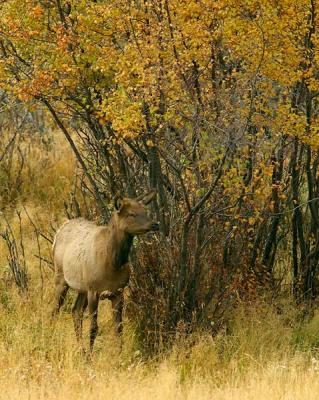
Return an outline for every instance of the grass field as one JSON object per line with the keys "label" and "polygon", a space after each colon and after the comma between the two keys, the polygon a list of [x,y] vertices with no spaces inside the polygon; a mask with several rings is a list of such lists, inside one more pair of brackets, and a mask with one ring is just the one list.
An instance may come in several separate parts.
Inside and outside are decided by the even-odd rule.
{"label": "grass field", "polygon": [[[280,400],[319,399],[319,313],[306,321],[299,319],[300,313],[289,299],[282,300],[282,311],[279,315],[275,308],[262,302],[249,306],[240,305],[233,315],[227,334],[223,331],[213,338],[206,333],[199,332],[191,337],[179,338],[171,350],[151,359],[142,356],[132,323],[125,317],[123,344],[122,349],[118,338],[113,335],[110,308],[107,300],[101,304],[99,320],[100,330],[93,356],[90,360],[80,352],[76,343],[70,311],[72,293],[61,315],[54,320],[49,316],[53,298],[53,272],[44,264],[40,267],[38,259],[33,255],[38,252],[32,225],[22,210],[22,225],[30,285],[28,293],[21,295],[13,282],[7,264],[5,244],[0,241],[0,399],[96,399],[174,399]],[[15,206],[21,209],[22,202],[31,216],[43,229],[51,223],[60,224],[64,218],[60,198],[66,198],[72,184],[75,164],[69,162],[71,156],[65,146],[63,152],[53,150],[48,153],[30,150],[29,169],[25,173],[20,203]],[[15,233],[19,231],[19,221],[12,209],[8,208],[6,212]],[[43,256],[49,258],[50,248],[45,246]],[[87,339],[88,321],[85,320],[85,334]]]}
{"label": "grass field", "polygon": [[245,318],[243,310],[239,314],[229,335],[221,334],[213,338],[202,333],[179,341],[171,351],[145,362],[137,349],[133,329],[126,320],[122,352],[119,341],[112,333],[112,325],[110,321],[110,310],[107,302],[103,302],[100,313],[100,331],[93,356],[90,360],[80,352],[75,341],[71,317],[67,309],[54,321],[49,320],[49,295],[42,300],[35,293],[24,299],[12,289],[10,299],[2,300],[0,314],[0,398],[7,399],[105,399],[147,399],[244,399],[317,399],[319,395],[319,361],[315,347],[318,340],[319,315],[315,316],[312,321],[298,329],[286,326],[287,322],[279,318],[269,309],[250,310],[250,315]]}

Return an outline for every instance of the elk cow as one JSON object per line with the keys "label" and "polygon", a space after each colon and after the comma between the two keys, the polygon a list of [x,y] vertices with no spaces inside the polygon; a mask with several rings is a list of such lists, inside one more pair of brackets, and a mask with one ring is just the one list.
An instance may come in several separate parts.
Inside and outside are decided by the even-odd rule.
{"label": "elk cow", "polygon": [[78,292],[76,300],[72,310],[75,332],[79,343],[82,339],[82,328],[83,314],[87,306],[91,320],[90,331],[90,350],[92,351],[98,328],[97,319],[99,301],[101,293],[109,293],[105,296],[111,300],[117,332],[121,333],[122,327],[123,289],[128,283],[130,273],[128,259],[134,236],[158,230],[160,225],[148,216],[146,205],[150,203],[156,195],[154,190],[135,199],[127,198],[115,201],[115,209],[107,226],[99,226],[94,223],[82,218],[67,221],[56,233],[53,245],[53,257],[55,269],[55,280],[56,300],[53,315],[57,314],[64,301],[67,292],[70,287]]}

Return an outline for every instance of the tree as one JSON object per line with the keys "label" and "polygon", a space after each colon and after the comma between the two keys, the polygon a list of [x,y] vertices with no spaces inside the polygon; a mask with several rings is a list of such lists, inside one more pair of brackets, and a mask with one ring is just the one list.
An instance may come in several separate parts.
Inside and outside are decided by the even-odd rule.
{"label": "tree", "polygon": [[[133,196],[148,187],[157,188],[158,200],[153,210],[161,223],[161,237],[156,248],[145,243],[135,260],[135,267],[148,273],[134,275],[132,286],[134,304],[138,305],[139,320],[149,334],[144,337],[148,344],[157,344],[162,336],[176,330],[182,320],[190,331],[205,316],[216,318],[225,302],[236,291],[243,295],[257,291],[257,287],[277,289],[281,255],[290,254],[293,289],[298,300],[315,298],[317,294],[316,277],[319,257],[318,192],[317,114],[318,110],[317,1],[303,0],[293,4],[287,0],[273,1],[192,0],[128,1],[52,1],[10,0],[0,5],[0,88],[26,102],[35,102],[46,109],[68,140],[85,174],[102,219],[107,219],[112,196],[121,191]],[[147,318],[151,309],[156,317],[152,322]]]}

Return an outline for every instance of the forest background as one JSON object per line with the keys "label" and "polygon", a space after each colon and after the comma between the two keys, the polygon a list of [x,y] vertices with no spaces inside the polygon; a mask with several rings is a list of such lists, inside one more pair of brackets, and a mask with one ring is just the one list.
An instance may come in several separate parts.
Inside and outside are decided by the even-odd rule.
{"label": "forest background", "polygon": [[[9,0],[0,2],[0,174],[1,240],[0,350],[3,366],[0,379],[6,398],[107,397],[115,398],[153,396],[172,398],[281,398],[318,398],[319,278],[319,101],[319,1],[257,0],[117,0],[111,1]],[[55,230],[67,218],[82,216],[104,224],[109,219],[115,195],[137,196],[153,187],[159,193],[151,211],[160,222],[160,232],[138,240],[132,254],[132,279],[126,293],[125,323],[122,352],[118,339],[112,336],[109,307],[105,301],[100,315],[102,326],[95,355],[89,364],[78,352],[69,315],[71,298],[58,321],[50,321],[49,312],[53,297],[51,245]]]}

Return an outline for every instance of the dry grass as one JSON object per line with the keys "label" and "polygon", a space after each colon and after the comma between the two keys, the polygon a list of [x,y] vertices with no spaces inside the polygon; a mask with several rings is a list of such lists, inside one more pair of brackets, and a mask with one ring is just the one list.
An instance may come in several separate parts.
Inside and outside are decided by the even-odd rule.
{"label": "dry grass", "polygon": [[[271,319],[258,328],[258,332],[267,331],[258,342],[243,334],[241,329],[232,332],[228,337],[221,335],[214,339],[203,334],[192,340],[192,345],[188,347],[189,339],[177,345],[170,354],[163,355],[157,360],[143,361],[136,349],[133,332],[127,320],[125,327],[124,344],[122,352],[117,338],[112,335],[111,328],[109,306],[104,302],[100,314],[100,333],[93,358],[89,360],[79,352],[74,336],[70,313],[64,311],[56,321],[50,321],[49,314],[48,293],[43,300],[34,294],[24,299],[13,288],[10,297],[3,301],[0,312],[0,399],[106,399],[145,399],[150,397],[154,399],[221,399],[248,400],[318,399],[319,393],[319,360],[316,359],[314,351],[293,349],[293,329],[284,337],[268,326]],[[254,324],[258,319],[258,313],[250,316],[248,323]],[[244,322],[239,315],[237,322]]]}
{"label": "dry grass", "polygon": [[[67,303],[65,309],[55,321],[50,319],[53,294],[53,273],[42,264],[42,281],[38,261],[34,256],[37,252],[33,229],[27,217],[23,213],[22,221],[30,278],[29,295],[21,295],[12,282],[7,266],[5,246],[0,241],[0,399],[96,399],[171,399],[284,400],[319,399],[319,315],[315,315],[309,322],[299,323],[297,317],[297,311],[288,302],[283,305],[283,313],[279,315],[272,307],[262,304],[246,307],[238,307],[227,332],[213,338],[203,332],[191,337],[179,339],[172,350],[152,360],[145,361],[141,355],[131,321],[125,321],[123,348],[121,352],[119,340],[112,334],[109,303],[105,302],[101,305],[99,318],[100,330],[94,354],[91,360],[81,354],[76,344],[70,312],[71,299]],[[44,229],[50,222],[64,219],[60,200],[66,198],[71,185],[74,168],[70,154],[58,143],[49,155],[35,149],[29,161],[24,183],[22,200],[32,217]],[[10,210],[8,214],[14,230],[18,231],[18,219]],[[43,256],[49,257],[49,248],[45,248]],[[88,321],[86,321],[85,333],[87,338]],[[32,176],[32,185],[27,179]]]}
{"label": "dry grass", "polygon": [[[184,385],[179,384],[178,372],[164,365],[155,373],[145,375],[145,371],[139,369],[132,372],[112,373],[95,373],[93,368],[84,370],[80,369],[76,372],[66,374],[63,378],[52,377],[49,367],[44,380],[29,382],[16,375],[21,382],[18,386],[12,379],[6,381],[7,390],[3,398],[8,399],[26,398],[31,399],[86,399],[90,398],[99,399],[146,399],[151,398],[155,400],[160,399],[172,399],[176,400],[185,399],[194,399],[204,400],[213,399],[220,400],[224,399],[235,400],[278,400],[306,400],[317,399],[319,394],[319,387],[318,374],[312,371],[300,372],[298,368],[278,366],[266,368],[260,372],[252,372],[248,380],[240,382],[236,382],[226,387],[220,388],[216,387],[213,382],[194,381]],[[289,369],[283,372],[282,368]]]}

